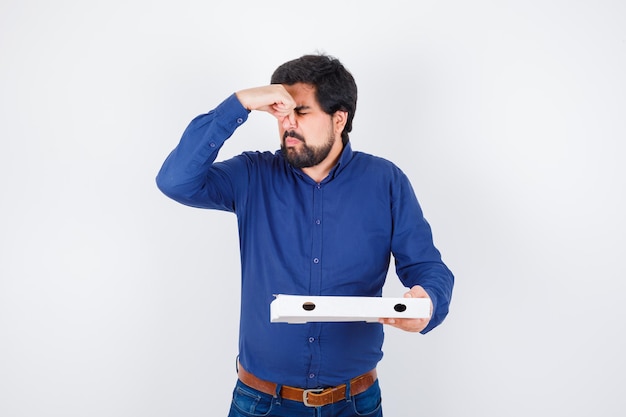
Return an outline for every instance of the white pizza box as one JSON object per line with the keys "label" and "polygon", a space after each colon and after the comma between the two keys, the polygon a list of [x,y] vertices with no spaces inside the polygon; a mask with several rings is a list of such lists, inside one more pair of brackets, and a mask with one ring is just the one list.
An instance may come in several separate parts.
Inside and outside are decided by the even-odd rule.
{"label": "white pizza box", "polygon": [[426,298],[359,297],[355,296],[313,296],[277,294],[275,299],[270,303],[271,322],[301,323],[312,322],[343,322],[354,321],[377,322],[379,318],[428,318],[430,314],[430,300]]}

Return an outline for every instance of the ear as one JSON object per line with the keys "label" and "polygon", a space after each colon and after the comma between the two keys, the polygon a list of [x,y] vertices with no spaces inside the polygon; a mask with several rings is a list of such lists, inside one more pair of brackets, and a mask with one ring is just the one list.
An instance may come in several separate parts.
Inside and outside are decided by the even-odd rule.
{"label": "ear", "polygon": [[347,122],[348,114],[349,113],[346,111],[339,110],[334,113],[332,118],[333,122],[333,125],[335,133],[340,135],[344,128]]}

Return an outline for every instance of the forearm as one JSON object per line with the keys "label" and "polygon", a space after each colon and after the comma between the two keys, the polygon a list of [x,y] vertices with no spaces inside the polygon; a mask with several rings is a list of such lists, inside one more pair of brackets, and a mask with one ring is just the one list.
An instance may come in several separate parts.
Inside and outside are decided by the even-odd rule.
{"label": "forearm", "polygon": [[198,206],[198,194],[206,189],[207,174],[224,142],[232,135],[237,128],[247,120],[248,112],[241,104],[233,94],[212,111],[197,117],[188,125],[178,145],[169,155],[163,164],[156,178],[158,188],[169,197],[184,204]]}
{"label": "forearm", "polygon": [[454,276],[447,266],[441,262],[429,262],[410,269],[411,278],[405,278],[404,281],[411,282],[410,286],[419,285],[427,292],[433,305],[433,309],[430,321],[422,333],[426,333],[436,327],[443,322],[448,313],[454,284]]}
{"label": "forearm", "polygon": [[445,318],[448,313],[454,282],[454,277],[452,273],[442,260],[440,252],[434,245],[431,228],[425,218],[415,195],[407,179],[403,175],[403,181],[398,182],[398,188],[395,194],[393,216],[396,227],[392,242],[392,250],[396,264],[396,272],[405,287],[410,288],[418,285],[424,289],[433,303],[433,310],[431,318],[427,326],[421,332],[426,333],[440,324]]}

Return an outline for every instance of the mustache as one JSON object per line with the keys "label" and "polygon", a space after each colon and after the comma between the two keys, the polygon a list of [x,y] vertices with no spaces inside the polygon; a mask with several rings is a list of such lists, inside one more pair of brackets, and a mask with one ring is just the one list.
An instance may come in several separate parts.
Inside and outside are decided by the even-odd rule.
{"label": "mustache", "polygon": [[299,134],[292,130],[293,131],[285,131],[283,135],[283,141],[288,137],[292,137],[298,139],[303,142],[305,142],[305,140],[303,136]]}

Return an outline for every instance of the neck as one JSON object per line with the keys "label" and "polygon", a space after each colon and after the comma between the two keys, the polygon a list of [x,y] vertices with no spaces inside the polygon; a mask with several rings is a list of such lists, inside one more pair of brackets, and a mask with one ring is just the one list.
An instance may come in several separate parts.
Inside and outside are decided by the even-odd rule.
{"label": "neck", "polygon": [[319,183],[325,179],[328,175],[333,167],[335,166],[339,159],[343,149],[343,145],[340,138],[340,140],[335,142],[336,145],[338,141],[339,146],[334,146],[328,156],[321,162],[317,165],[311,167],[303,168],[302,167],[302,171],[308,176],[316,182]]}

